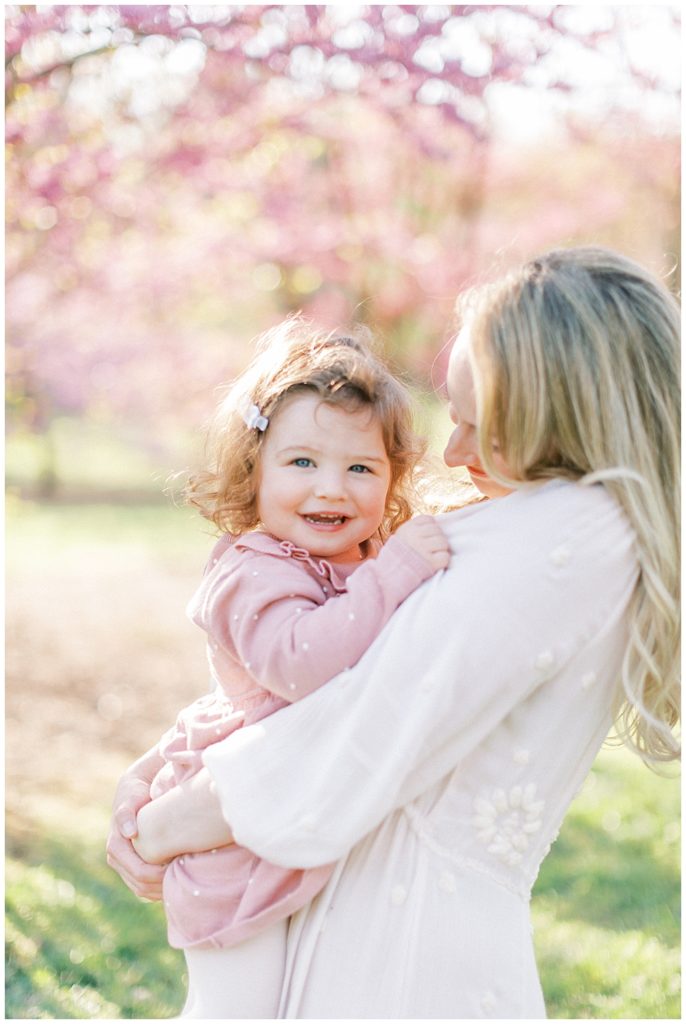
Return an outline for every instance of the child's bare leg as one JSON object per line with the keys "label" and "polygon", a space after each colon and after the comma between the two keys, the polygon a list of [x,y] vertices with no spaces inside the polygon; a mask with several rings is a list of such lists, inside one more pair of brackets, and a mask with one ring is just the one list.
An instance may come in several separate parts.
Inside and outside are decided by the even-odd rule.
{"label": "child's bare leg", "polygon": [[276,923],[249,940],[227,949],[191,949],[185,951],[188,974],[188,996],[181,1016],[185,1018],[204,1019],[275,1019],[279,1002],[283,979],[288,921],[284,920]]}

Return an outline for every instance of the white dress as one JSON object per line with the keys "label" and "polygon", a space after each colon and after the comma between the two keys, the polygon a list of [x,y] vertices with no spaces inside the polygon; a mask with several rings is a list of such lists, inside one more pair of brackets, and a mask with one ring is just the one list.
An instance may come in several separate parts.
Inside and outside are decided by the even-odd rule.
{"label": "white dress", "polygon": [[359,663],[307,698],[209,748],[204,755],[237,841],[279,865],[305,867],[340,861],[324,892],[292,918],[280,1016],[291,1018],[541,1018],[546,1014],[533,953],[529,915],[530,893],[541,863],[611,724],[611,707],[627,637],[626,614],[638,573],[632,532],[621,510],[601,485],[587,486],[556,480],[441,517],[454,553],[449,569],[434,576],[406,600]]}

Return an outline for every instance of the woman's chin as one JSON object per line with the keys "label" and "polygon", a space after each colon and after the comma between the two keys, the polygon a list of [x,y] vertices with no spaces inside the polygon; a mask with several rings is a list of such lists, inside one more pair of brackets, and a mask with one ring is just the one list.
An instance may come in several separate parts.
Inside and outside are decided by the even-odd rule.
{"label": "woman's chin", "polygon": [[469,470],[469,476],[473,485],[478,489],[480,493],[489,498],[496,498],[505,496],[512,493],[512,489],[491,478],[485,474],[477,472],[473,470]]}

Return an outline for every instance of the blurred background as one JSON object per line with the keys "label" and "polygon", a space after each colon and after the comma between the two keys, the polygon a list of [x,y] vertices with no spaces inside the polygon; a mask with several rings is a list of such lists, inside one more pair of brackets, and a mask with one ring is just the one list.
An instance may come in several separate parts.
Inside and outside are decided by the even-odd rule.
{"label": "blurred background", "polygon": [[[8,1017],[171,1017],[182,1001],[182,960],[165,946],[160,908],[139,904],[104,866],[103,847],[111,796],[119,774],[206,685],[202,637],[183,615],[212,541],[207,526],[168,496],[169,475],[193,465],[219,386],[244,368],[257,334],[297,309],[332,327],[361,319],[383,338],[388,356],[414,389],[424,428],[439,452],[449,424],[438,400],[458,292],[552,246],[605,243],[644,263],[680,293],[680,21],[678,5],[6,5],[6,364]],[[548,1012],[553,1017],[679,1017],[679,780],[657,778],[627,754],[603,752],[541,874],[533,903]]]}

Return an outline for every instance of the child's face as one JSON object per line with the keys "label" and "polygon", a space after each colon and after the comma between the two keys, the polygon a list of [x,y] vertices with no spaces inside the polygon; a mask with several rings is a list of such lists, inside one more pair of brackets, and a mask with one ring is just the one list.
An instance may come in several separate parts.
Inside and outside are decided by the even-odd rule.
{"label": "child's face", "polygon": [[360,545],[375,533],[383,520],[391,472],[379,421],[368,407],[353,411],[323,403],[315,394],[303,394],[286,401],[271,420],[261,448],[258,515],[265,530],[282,540],[288,540],[317,556],[333,562],[355,561],[361,557]]}
{"label": "child's face", "polygon": [[[511,489],[487,475],[480,461],[476,422],[476,405],[473,374],[468,356],[468,334],[463,330],[455,341],[450,357],[446,382],[449,400],[449,412],[455,428],[450,436],[444,452],[444,460],[449,467],[466,467],[474,486],[487,497],[499,497],[511,493]],[[510,472],[504,459],[494,450],[494,465],[507,476]]]}

